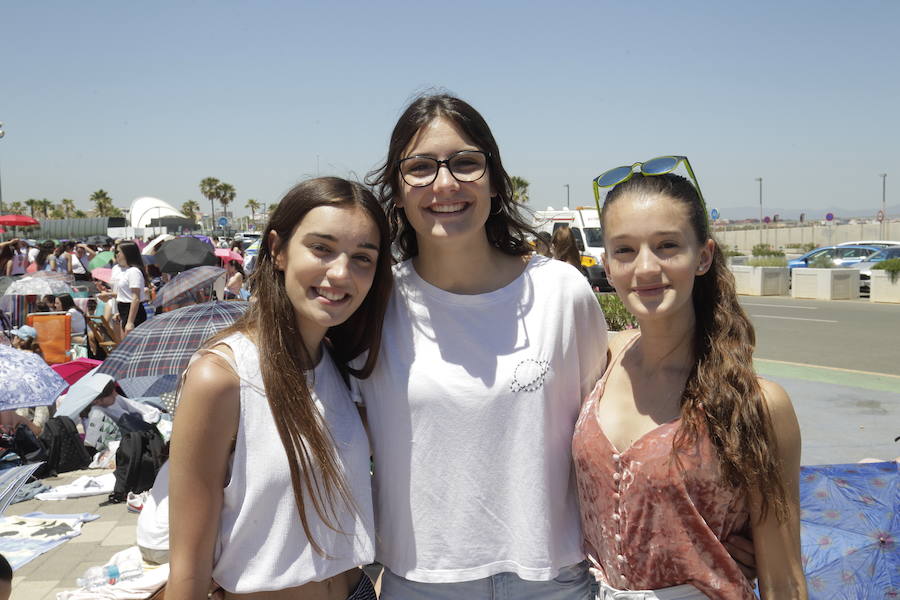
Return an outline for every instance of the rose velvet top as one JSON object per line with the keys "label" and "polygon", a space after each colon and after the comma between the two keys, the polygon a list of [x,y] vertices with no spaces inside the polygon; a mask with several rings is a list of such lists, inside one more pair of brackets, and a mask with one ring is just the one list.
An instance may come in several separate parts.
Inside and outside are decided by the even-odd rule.
{"label": "rose velvet top", "polygon": [[[655,589],[690,583],[709,597],[726,600],[755,598],[751,586],[721,543],[736,532],[750,538],[746,498],[722,480],[717,455],[705,431],[694,446],[679,454],[681,468],[672,458],[673,440],[681,421],[679,417],[646,433],[621,453],[606,437],[596,413],[610,368],[588,396],[579,416],[573,441],[573,450],[583,531],[587,548],[606,583],[616,588],[638,590]],[[612,367],[639,336],[635,337],[612,362]]]}

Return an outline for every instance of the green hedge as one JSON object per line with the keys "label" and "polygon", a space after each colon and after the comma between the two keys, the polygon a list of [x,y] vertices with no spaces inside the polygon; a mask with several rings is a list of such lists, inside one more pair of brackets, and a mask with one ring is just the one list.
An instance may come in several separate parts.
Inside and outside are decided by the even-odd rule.
{"label": "green hedge", "polygon": [[769,244],[757,244],[753,246],[752,253],[753,257],[785,256],[784,251],[772,248]]}
{"label": "green hedge", "polygon": [[610,294],[596,294],[598,300],[605,316],[609,331],[619,331],[629,329],[633,329],[637,327],[637,322],[634,316],[629,313],[617,295],[614,293]]}
{"label": "green hedge", "polygon": [[900,274],[900,258],[895,258],[893,259],[889,259],[875,264],[872,268],[874,270],[884,270],[888,272],[891,282],[895,284]]}

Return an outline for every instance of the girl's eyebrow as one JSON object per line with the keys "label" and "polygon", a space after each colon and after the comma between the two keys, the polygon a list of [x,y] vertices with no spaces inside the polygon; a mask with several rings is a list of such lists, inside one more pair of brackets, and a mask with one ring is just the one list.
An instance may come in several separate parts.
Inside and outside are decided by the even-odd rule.
{"label": "girl's eyebrow", "polygon": [[[662,230],[651,233],[652,236],[675,236],[682,235],[682,232],[679,230]],[[622,239],[628,239],[634,236],[630,234],[624,233],[612,237],[609,241],[614,241]]]}
{"label": "girl's eyebrow", "polygon": [[[317,237],[333,242],[338,242],[338,239],[334,236],[330,234],[314,232],[311,232],[306,235],[311,236]],[[363,242],[359,244],[358,243],[358,247],[378,251],[379,249],[377,245],[367,242]]]}

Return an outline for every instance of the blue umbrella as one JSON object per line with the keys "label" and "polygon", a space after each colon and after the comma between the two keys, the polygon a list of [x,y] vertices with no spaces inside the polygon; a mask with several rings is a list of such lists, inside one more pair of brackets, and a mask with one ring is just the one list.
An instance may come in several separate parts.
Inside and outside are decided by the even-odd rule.
{"label": "blue umbrella", "polygon": [[840,599],[869,600],[900,597],[900,488],[900,463],[876,463],[802,467],[800,491],[801,509],[801,546],[810,599]]}
{"label": "blue umbrella", "polygon": [[65,397],[55,413],[59,416],[67,416],[77,421],[78,416],[103,390],[109,382],[113,380],[111,376],[98,373],[99,365],[85,375],[70,387]]}
{"label": "blue umbrella", "polygon": [[68,383],[49,366],[39,355],[0,344],[0,406],[0,410],[6,410],[54,404],[60,394],[68,387]]}

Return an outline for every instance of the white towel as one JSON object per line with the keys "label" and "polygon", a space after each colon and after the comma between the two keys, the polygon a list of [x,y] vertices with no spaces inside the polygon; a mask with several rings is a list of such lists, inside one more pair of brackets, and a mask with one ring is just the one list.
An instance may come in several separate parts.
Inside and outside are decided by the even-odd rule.
{"label": "white towel", "polygon": [[36,498],[40,500],[59,500],[97,495],[106,495],[113,491],[115,484],[115,474],[111,472],[106,474],[94,477],[90,476],[83,476],[68,484],[55,487],[48,491],[37,494]]}

